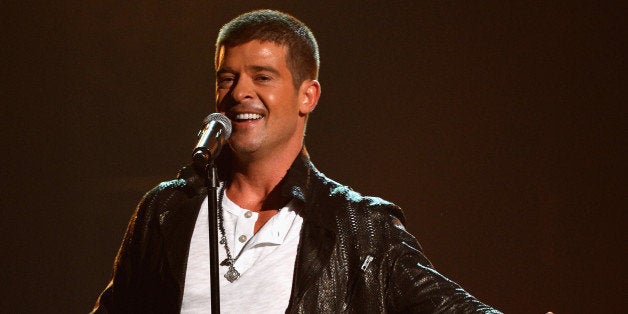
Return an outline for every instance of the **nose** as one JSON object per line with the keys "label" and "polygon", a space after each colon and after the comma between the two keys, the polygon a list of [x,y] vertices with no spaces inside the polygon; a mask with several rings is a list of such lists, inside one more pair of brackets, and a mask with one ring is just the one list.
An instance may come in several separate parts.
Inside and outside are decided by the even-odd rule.
{"label": "nose", "polygon": [[251,79],[243,75],[239,77],[232,87],[231,94],[234,100],[238,103],[240,103],[246,100],[251,99],[254,97],[253,85]]}

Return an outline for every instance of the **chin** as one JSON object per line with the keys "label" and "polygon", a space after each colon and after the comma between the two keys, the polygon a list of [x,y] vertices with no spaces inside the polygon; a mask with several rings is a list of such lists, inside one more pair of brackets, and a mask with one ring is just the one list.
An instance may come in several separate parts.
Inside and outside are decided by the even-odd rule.
{"label": "chin", "polygon": [[237,154],[250,154],[255,152],[259,149],[260,145],[257,143],[244,143],[235,141],[231,141],[230,140],[229,145],[232,151]]}

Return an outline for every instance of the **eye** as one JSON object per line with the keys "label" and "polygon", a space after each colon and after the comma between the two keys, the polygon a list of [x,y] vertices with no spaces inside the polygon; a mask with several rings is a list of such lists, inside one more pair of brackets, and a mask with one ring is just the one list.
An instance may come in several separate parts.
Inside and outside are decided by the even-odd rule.
{"label": "eye", "polygon": [[267,82],[271,80],[272,78],[268,75],[257,75],[256,77],[256,81],[263,82]]}
{"label": "eye", "polygon": [[218,88],[229,88],[235,81],[235,76],[227,75],[223,76],[218,77],[217,82]]}

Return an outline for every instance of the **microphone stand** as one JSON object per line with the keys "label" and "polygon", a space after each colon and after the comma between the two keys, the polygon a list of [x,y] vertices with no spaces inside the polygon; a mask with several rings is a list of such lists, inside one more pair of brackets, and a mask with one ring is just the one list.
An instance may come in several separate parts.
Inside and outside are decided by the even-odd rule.
{"label": "microphone stand", "polygon": [[208,198],[208,215],[209,237],[209,253],[210,275],[211,309],[211,314],[220,314],[220,309],[219,271],[218,252],[218,241],[217,237],[218,231],[217,219],[218,203],[218,191],[219,183],[217,175],[217,171],[214,162],[210,161],[205,168],[205,186],[207,190]]}
{"label": "microphone stand", "polygon": [[205,120],[205,128],[199,132],[199,140],[193,153],[192,159],[196,171],[204,177],[208,198],[208,216],[210,281],[211,305],[211,313],[216,314],[220,314],[220,304],[218,248],[218,226],[217,215],[219,207],[218,200],[218,190],[219,184],[216,166],[214,160],[218,155],[224,140],[230,137],[232,126],[229,118],[222,114],[218,113],[211,113]]}

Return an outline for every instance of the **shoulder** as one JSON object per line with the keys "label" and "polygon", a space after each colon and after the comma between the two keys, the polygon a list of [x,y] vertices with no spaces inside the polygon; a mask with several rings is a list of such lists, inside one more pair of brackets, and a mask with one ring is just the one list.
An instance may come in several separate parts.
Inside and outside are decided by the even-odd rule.
{"label": "shoulder", "polygon": [[176,195],[183,195],[190,194],[189,187],[188,183],[182,179],[174,179],[172,180],[164,181],[158,184],[146,193],[142,199],[140,205],[151,205],[155,203],[160,201],[164,201],[169,199]]}
{"label": "shoulder", "polygon": [[163,212],[176,208],[179,204],[196,197],[204,193],[199,186],[199,178],[186,172],[189,170],[185,167],[178,174],[176,179],[161,182],[154,187],[145,194],[138,205],[136,211],[136,215],[148,218],[154,214],[163,214]]}
{"label": "shoulder", "polygon": [[364,195],[348,186],[339,183],[332,180],[330,180],[333,184],[330,189],[330,196],[341,198],[350,206],[362,209],[369,212],[391,214],[403,220],[403,211],[399,206],[389,201],[377,196]]}
{"label": "shoulder", "polygon": [[327,177],[323,174],[319,172],[318,177],[322,185],[322,190],[328,197],[330,202],[335,205],[336,213],[340,218],[348,216],[356,216],[347,218],[360,220],[362,219],[375,220],[388,223],[391,222],[402,226],[405,221],[403,210],[397,205],[380,197],[364,195],[347,185],[342,184]]}
{"label": "shoulder", "polygon": [[[383,262],[385,260],[393,260],[400,255],[408,253],[421,255],[422,249],[415,237],[405,229],[405,219],[402,209],[397,205],[380,197],[364,195],[348,186],[326,178],[323,184],[326,197],[319,208],[320,212],[326,213],[324,218],[337,236],[340,247],[356,249],[356,256],[363,256],[367,253]],[[419,260],[425,265],[430,265],[426,259],[422,258]]]}
{"label": "shoulder", "polygon": [[200,177],[193,172],[193,170],[186,166],[180,170],[175,179],[161,182],[146,193],[144,198],[152,199],[157,198],[169,197],[173,194],[181,194],[190,197],[192,197],[202,193],[202,189],[203,185]]}

